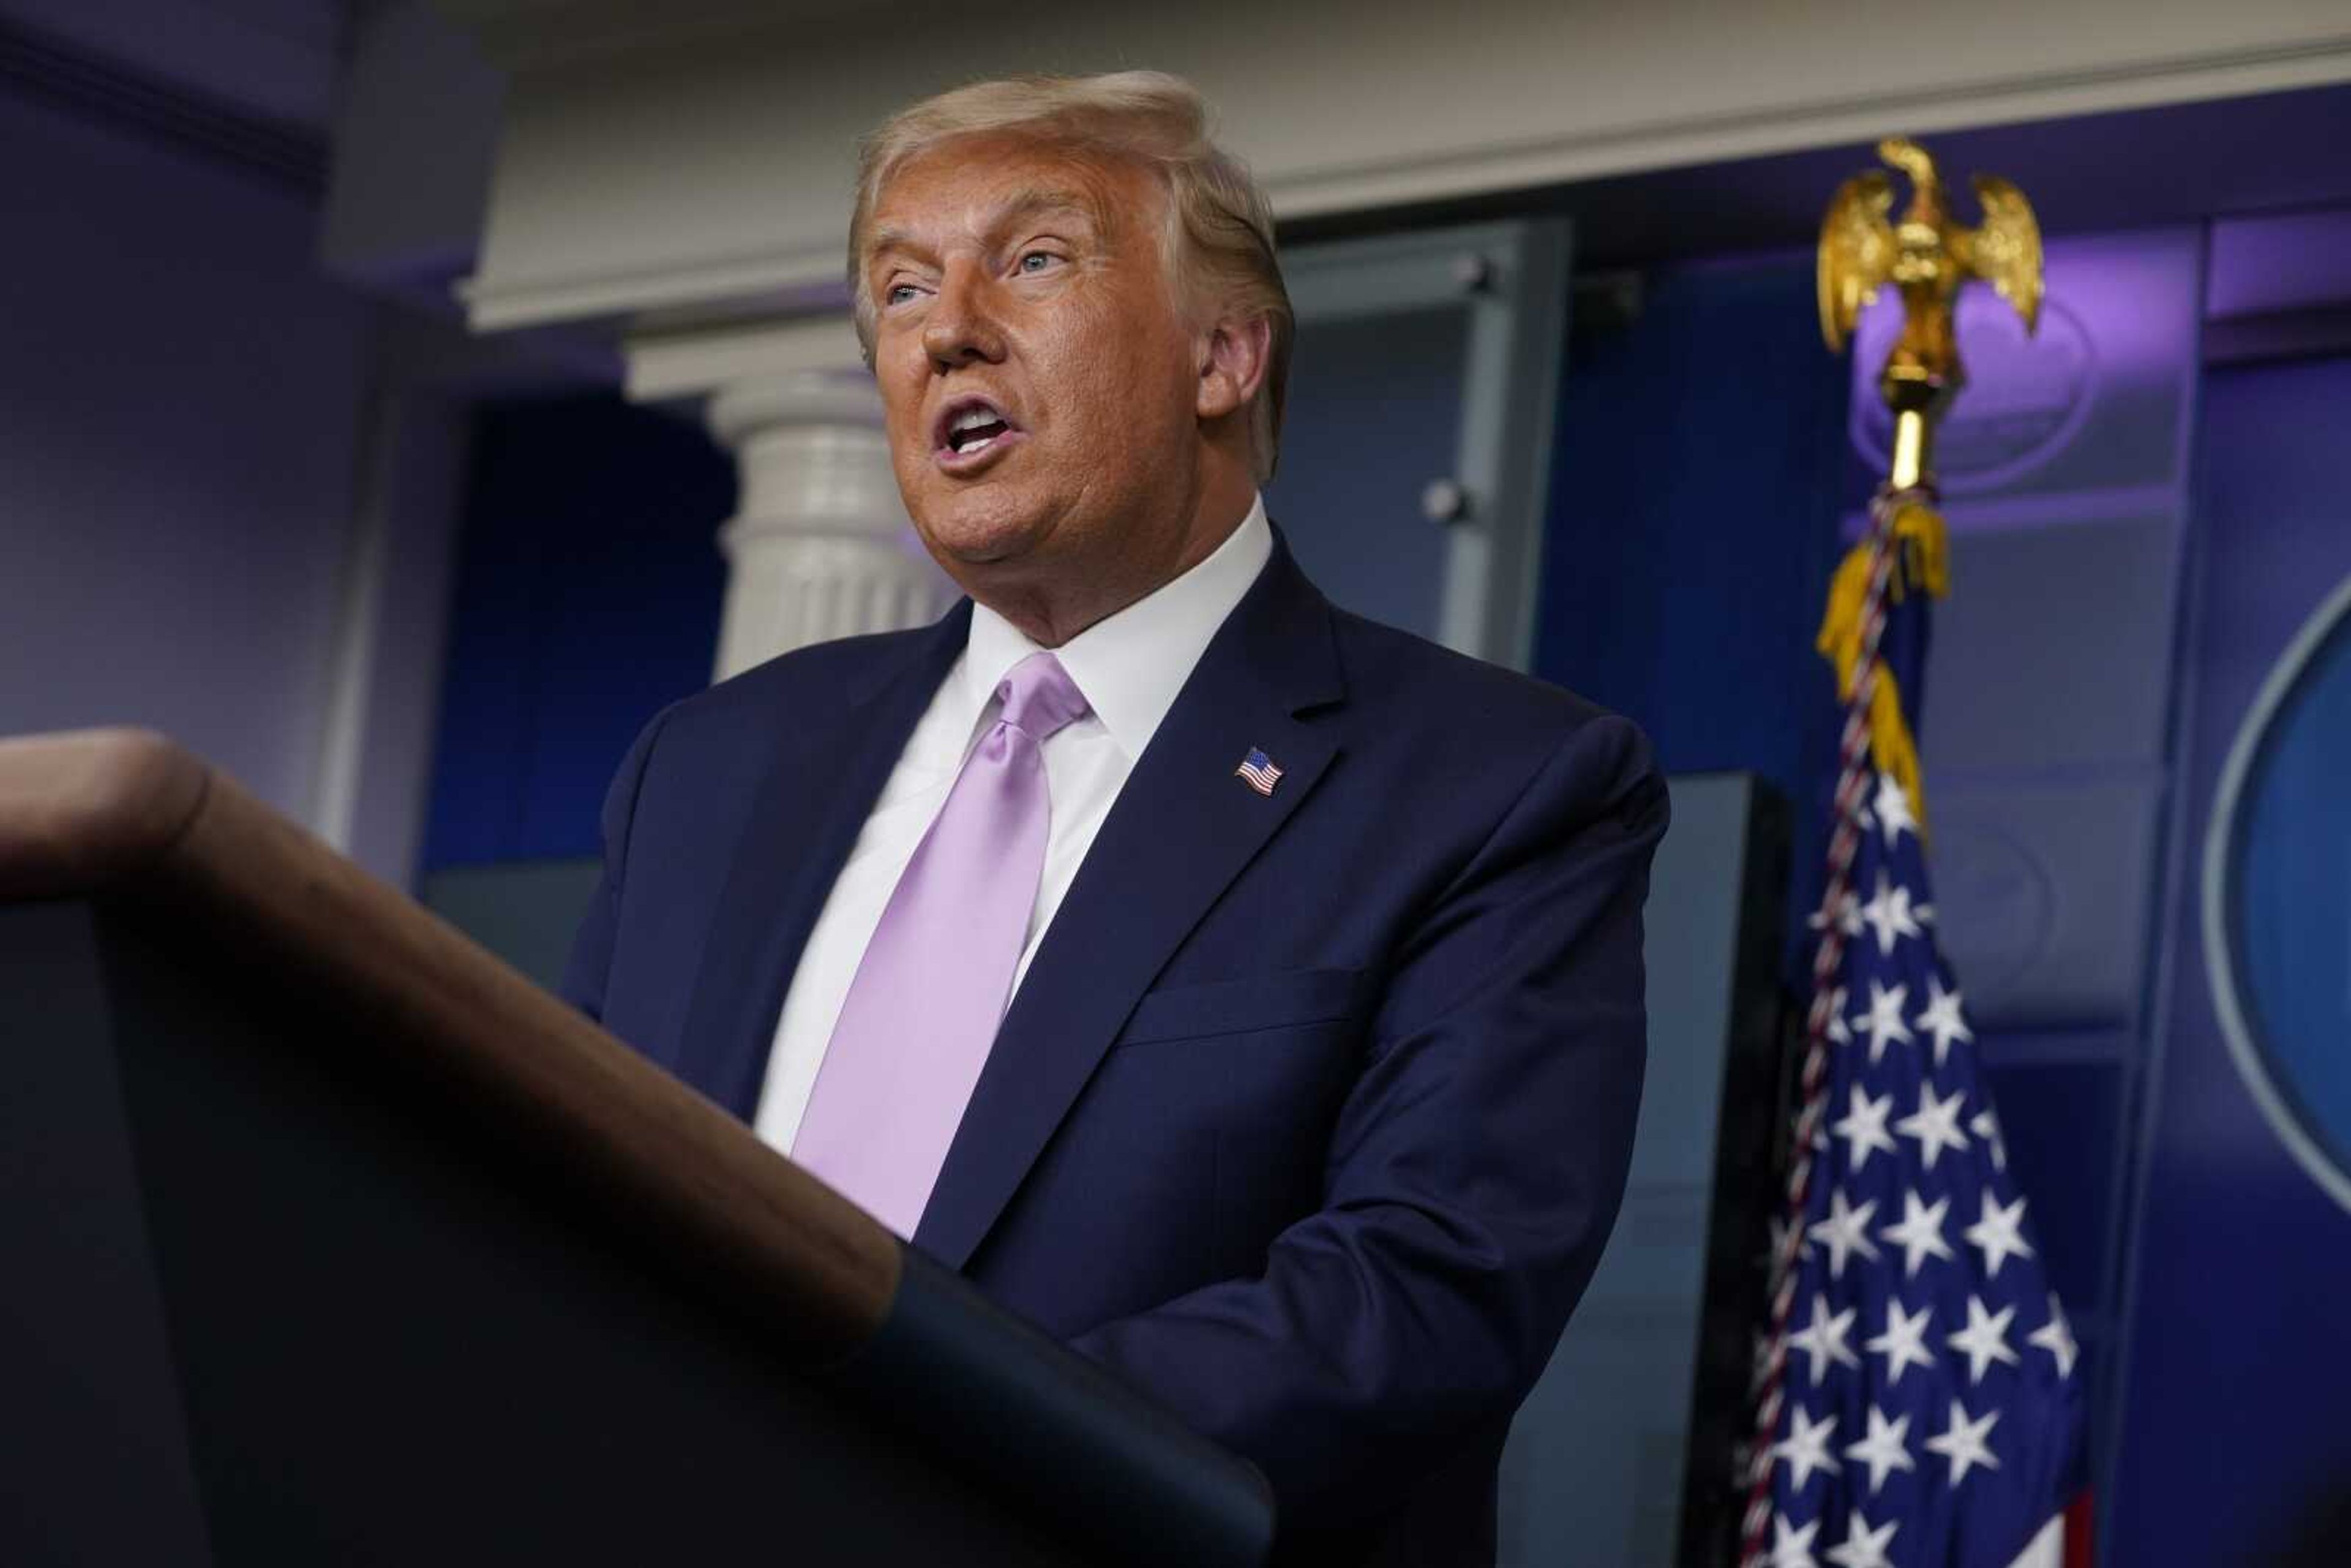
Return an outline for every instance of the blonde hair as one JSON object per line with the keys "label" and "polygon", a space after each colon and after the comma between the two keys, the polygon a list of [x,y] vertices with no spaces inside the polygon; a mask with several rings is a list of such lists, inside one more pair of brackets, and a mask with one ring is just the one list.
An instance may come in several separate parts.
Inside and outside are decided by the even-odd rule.
{"label": "blonde hair", "polygon": [[1250,410],[1251,456],[1260,481],[1272,476],[1295,320],[1277,258],[1270,206],[1243,163],[1209,138],[1206,101],[1190,83],[1166,73],[1135,70],[1087,77],[1029,75],[968,85],[914,104],[883,124],[862,142],[847,255],[856,328],[869,364],[872,360],[875,310],[863,273],[863,252],[871,218],[886,182],[904,164],[944,142],[967,136],[1009,133],[1085,156],[1132,160],[1157,172],[1169,196],[1164,242],[1167,270],[1186,308],[1212,299],[1241,318],[1267,322],[1269,344],[1264,381]]}

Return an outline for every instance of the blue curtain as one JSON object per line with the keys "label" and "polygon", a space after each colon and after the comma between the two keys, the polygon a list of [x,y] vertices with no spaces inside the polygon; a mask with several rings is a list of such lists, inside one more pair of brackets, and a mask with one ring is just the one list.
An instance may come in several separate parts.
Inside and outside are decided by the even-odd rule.
{"label": "blue curtain", "polygon": [[1811,256],[1803,255],[1695,266],[1653,276],[1636,320],[1573,335],[1562,390],[1534,658],[1535,671],[1641,723],[1668,772],[1752,770],[1778,785],[1796,808],[1797,883],[1816,855],[1817,801],[1832,746],[1836,712],[1827,666],[1811,649],[1838,549],[1838,518],[1864,484],[1844,436],[1849,371],[1820,340]]}
{"label": "blue curtain", "polygon": [[658,707],[708,683],[726,576],[716,533],[735,507],[735,466],[695,423],[600,395],[513,404],[486,413],[478,422],[459,546],[423,870],[586,855],[598,852],[598,812],[609,778],[638,730]]}

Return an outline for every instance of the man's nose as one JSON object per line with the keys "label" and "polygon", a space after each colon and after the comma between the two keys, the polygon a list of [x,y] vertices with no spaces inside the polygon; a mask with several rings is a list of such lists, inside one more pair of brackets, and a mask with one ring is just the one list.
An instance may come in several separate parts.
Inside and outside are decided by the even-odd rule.
{"label": "man's nose", "polygon": [[925,350],[938,370],[946,370],[974,362],[996,362],[1003,358],[1003,346],[989,281],[978,266],[960,262],[949,265],[941,278],[938,290],[925,316],[923,338]]}

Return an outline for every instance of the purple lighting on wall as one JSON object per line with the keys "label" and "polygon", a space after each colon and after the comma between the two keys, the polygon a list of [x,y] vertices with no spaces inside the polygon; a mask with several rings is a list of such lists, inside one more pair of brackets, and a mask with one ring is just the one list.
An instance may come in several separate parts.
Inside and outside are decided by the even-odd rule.
{"label": "purple lighting on wall", "polygon": [[[2046,295],[2037,332],[2029,339],[2010,305],[1983,286],[1970,285],[1959,304],[1958,327],[1967,381],[1938,427],[1933,462],[1943,493],[1954,501],[1979,502],[2009,496],[2081,496],[2088,517],[2107,507],[2091,493],[2177,484],[2186,466],[2189,385],[2196,356],[2200,235],[2177,227],[2053,242],[2046,249]],[[1875,383],[1899,324],[1898,302],[1888,289],[1861,319],[1854,349],[1851,434],[1855,453],[1874,473],[1884,473],[1890,446],[1890,421]],[[1954,527],[1967,524],[1964,505],[1949,515]]]}
{"label": "purple lighting on wall", "polygon": [[2351,207],[2270,216],[2224,220],[2215,224],[2211,236],[2205,312],[2208,318],[2226,318],[2351,304]]}

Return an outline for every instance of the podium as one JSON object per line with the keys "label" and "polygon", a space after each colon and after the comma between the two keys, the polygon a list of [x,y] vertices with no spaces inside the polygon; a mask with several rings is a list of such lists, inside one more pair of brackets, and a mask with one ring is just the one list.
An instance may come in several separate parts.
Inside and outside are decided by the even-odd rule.
{"label": "podium", "polygon": [[1257,1471],[981,1298],[688,1089],[167,740],[136,731],[0,741],[0,1560],[11,1563],[1251,1563],[1272,1538],[1270,1496]]}

